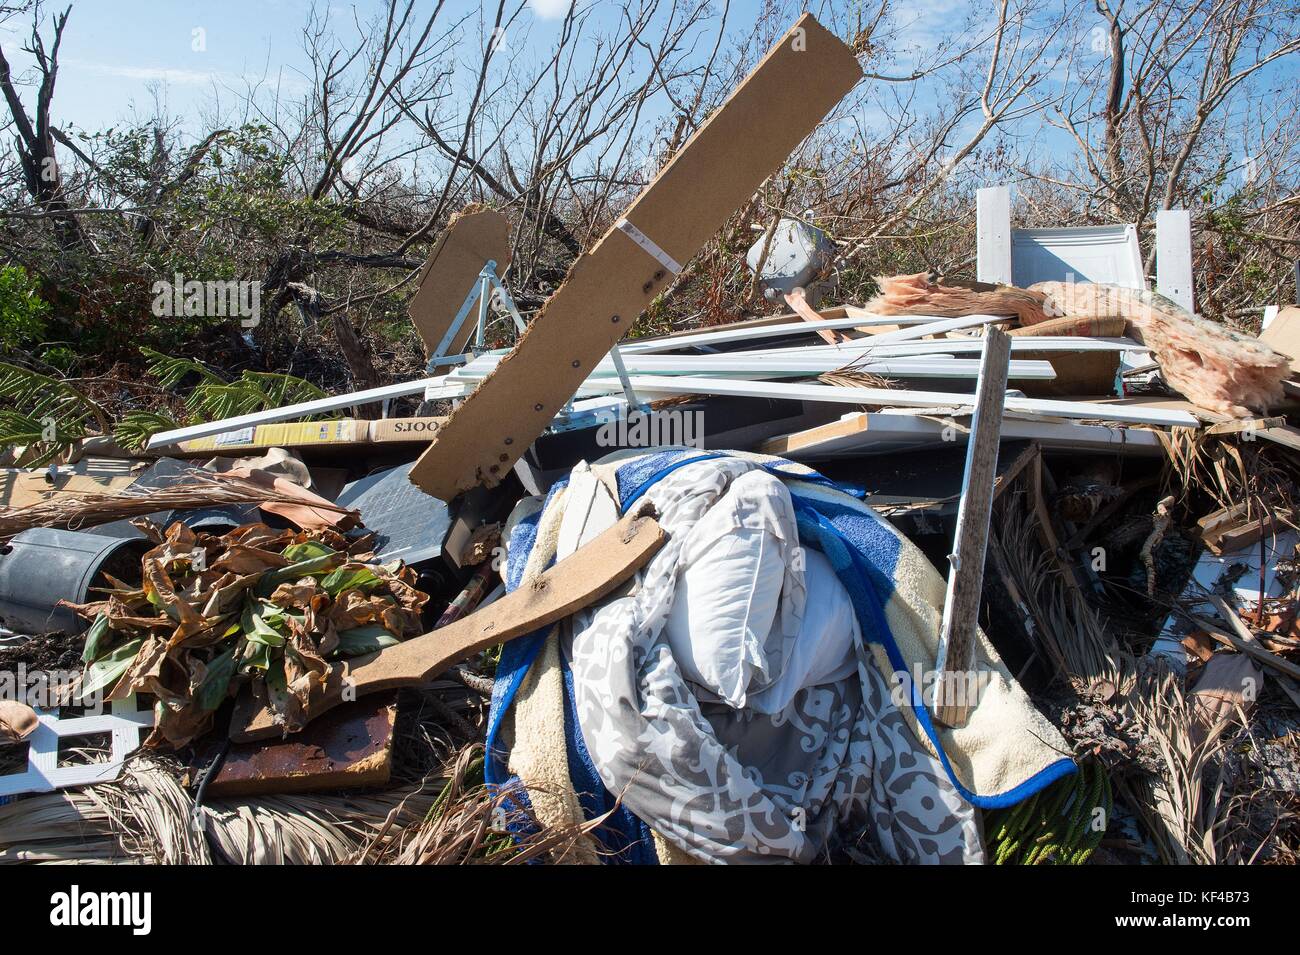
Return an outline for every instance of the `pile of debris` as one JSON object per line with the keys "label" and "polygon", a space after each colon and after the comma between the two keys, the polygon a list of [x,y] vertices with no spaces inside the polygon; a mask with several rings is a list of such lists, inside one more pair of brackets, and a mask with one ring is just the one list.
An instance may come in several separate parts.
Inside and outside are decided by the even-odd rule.
{"label": "pile of debris", "polygon": [[[861,76],[852,52],[806,15],[661,172],[527,323],[500,278],[509,262],[509,223],[477,206],[455,218],[433,250],[409,312],[428,349],[428,378],[155,433],[147,455],[110,455],[91,445],[42,471],[9,468],[0,520],[0,679],[0,859],[121,859],[180,862],[893,862],[1020,863],[1293,861],[1300,842],[1300,599],[1294,500],[1300,465],[1292,364],[1300,359],[1300,310],[1280,312],[1257,340],[1196,318],[1177,289],[1024,277],[982,260],[980,284],[922,275],[881,277],[879,297],[859,305],[813,305],[833,288],[825,238],[791,220],[757,246],[748,264],[787,313],[651,338],[628,336],[637,318]],[[496,312],[521,334],[512,349],[485,347]],[[392,401],[419,396],[422,415],[387,417]],[[320,416],[378,404],[384,418]],[[81,661],[69,680],[53,663]]]}

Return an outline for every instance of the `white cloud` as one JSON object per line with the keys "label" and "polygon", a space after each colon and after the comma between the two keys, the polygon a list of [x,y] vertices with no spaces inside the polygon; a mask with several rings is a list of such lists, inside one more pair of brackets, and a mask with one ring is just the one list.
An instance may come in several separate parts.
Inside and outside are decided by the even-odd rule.
{"label": "white cloud", "polygon": [[529,0],[529,5],[536,17],[545,20],[551,20],[560,19],[567,15],[571,6],[571,0]]}
{"label": "white cloud", "polygon": [[154,67],[132,67],[73,60],[68,60],[66,66],[102,75],[114,76],[146,82],[161,82],[177,85],[208,85],[221,76],[216,72]]}

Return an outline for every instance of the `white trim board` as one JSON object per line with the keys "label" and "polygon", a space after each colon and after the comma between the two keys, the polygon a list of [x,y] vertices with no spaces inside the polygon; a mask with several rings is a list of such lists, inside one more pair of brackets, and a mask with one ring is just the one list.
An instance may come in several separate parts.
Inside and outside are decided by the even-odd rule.
{"label": "white trim board", "polygon": [[[863,361],[851,356],[835,354],[783,356],[779,353],[766,354],[760,358],[742,353],[731,353],[724,355],[684,356],[640,356],[624,359],[625,368],[630,375],[703,375],[766,379],[812,375],[838,370],[853,362],[853,369],[880,375],[944,378],[974,378],[978,374],[979,360],[944,354],[880,359],[869,356]],[[1039,359],[1012,361],[1011,378],[1051,380],[1057,375],[1050,361]],[[448,385],[457,380],[476,381],[490,373],[492,364],[474,364],[449,376]],[[598,364],[588,379],[617,376],[617,368],[613,362],[606,360]]]}
{"label": "white trim board", "polygon": [[[667,377],[631,376],[631,384],[639,395],[680,394],[699,394],[767,398],[787,398],[795,400],[911,407],[939,407],[970,406],[974,396],[951,393],[794,383],[737,381],[697,377]],[[1200,421],[1186,412],[1167,409],[1128,407],[1089,402],[1015,397],[1007,396],[1004,409],[1038,416],[1113,421],[1169,427],[1200,427]]]}
{"label": "white trim board", "polygon": [[903,315],[887,316],[864,313],[864,317],[799,322],[737,329],[722,329],[660,339],[630,340],[619,345],[623,355],[671,351],[679,348],[798,334],[829,330],[875,327],[904,326],[894,331],[870,336],[872,342],[902,341],[925,336],[1013,320],[1011,316],[973,315],[951,318],[917,315]]}
{"label": "white trim board", "polygon": [[432,385],[441,384],[446,376],[436,376],[411,382],[394,384],[310,401],[157,433],[150,437],[146,446],[148,450],[185,441],[219,434],[241,428],[297,419],[329,411],[401,397],[419,395]]}
{"label": "white trim board", "polygon": [[630,339],[618,345],[624,355],[669,352],[681,349],[735,342],[798,335],[826,330],[849,330],[860,328],[904,326],[925,324],[937,319],[932,316],[873,316],[853,317],[736,328],[721,327],[713,330],[703,329],[663,338]]}
{"label": "white trim board", "polygon": [[[936,446],[948,439],[958,444],[966,442],[967,429],[964,424],[954,427],[955,421],[901,411],[853,412],[835,422],[771,439],[760,447],[760,451],[797,460],[819,460],[844,456],[892,453]],[[1009,414],[1003,418],[1001,434],[1002,440],[1032,440],[1046,448],[1093,451],[1119,449],[1149,456],[1163,455],[1163,447],[1155,432],[1137,428],[1122,428],[1068,421],[1028,420]]]}
{"label": "white trim board", "polygon": [[[958,337],[940,339],[890,343],[875,345],[863,339],[836,346],[821,345],[796,347],[762,352],[729,352],[728,355],[766,355],[771,354],[800,355],[830,353],[844,356],[867,355],[878,357],[910,357],[939,353],[956,354],[981,352],[983,341],[982,337]],[[1145,347],[1132,340],[1123,338],[1097,338],[1062,336],[1024,337],[1018,336],[1012,339],[1012,352],[1042,352],[1061,353],[1146,351]]]}

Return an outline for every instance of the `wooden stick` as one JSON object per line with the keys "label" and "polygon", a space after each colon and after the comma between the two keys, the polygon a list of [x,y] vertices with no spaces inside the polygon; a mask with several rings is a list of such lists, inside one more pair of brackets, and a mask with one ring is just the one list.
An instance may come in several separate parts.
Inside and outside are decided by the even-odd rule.
{"label": "wooden stick", "polygon": [[935,683],[934,716],[949,726],[964,726],[973,702],[969,697],[973,681],[962,679],[972,668],[993,495],[1010,356],[1010,335],[991,326],[987,333],[968,444],[963,485],[957,513],[957,524],[936,662],[939,677]]}
{"label": "wooden stick", "polygon": [[[565,617],[608,594],[641,569],[668,539],[653,517],[653,507],[648,506],[629,515],[535,579],[487,607],[445,627],[366,656],[332,666],[319,692],[309,701],[307,719],[312,719],[342,703],[369,693],[419,685],[486,648],[520,637]],[[241,742],[280,735],[282,728],[274,722],[271,711],[250,695],[240,700],[231,721],[230,739]]]}
{"label": "wooden stick", "polygon": [[1265,649],[1235,611],[1218,595],[1209,597],[1209,602],[1213,605],[1235,633],[1224,633],[1219,631],[1206,621],[1196,620],[1210,636],[1221,642],[1251,656],[1264,665],[1278,672],[1294,678],[1300,678],[1300,666]]}
{"label": "wooden stick", "polygon": [[[821,317],[806,300],[805,291],[801,288],[796,288],[784,296],[785,300],[794,313],[806,322],[820,323]],[[816,327],[817,334],[826,342],[831,345],[835,345],[839,341],[837,334],[832,330],[822,327]]]}

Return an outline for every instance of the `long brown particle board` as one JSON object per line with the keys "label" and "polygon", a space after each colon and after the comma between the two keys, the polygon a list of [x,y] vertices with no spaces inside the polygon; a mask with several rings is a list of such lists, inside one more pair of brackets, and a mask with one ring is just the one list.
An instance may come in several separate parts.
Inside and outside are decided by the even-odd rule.
{"label": "long brown particle board", "polygon": [[[466,297],[474,286],[484,265],[489,261],[496,262],[496,275],[502,276],[510,262],[510,226],[505,216],[493,210],[471,206],[455,216],[441,235],[420,275],[418,289],[408,306],[408,315],[425,343],[426,355],[430,356],[446,334]],[[446,355],[462,352],[477,326],[477,296],[464,323],[446,350]]]}
{"label": "long brown particle board", "polygon": [[642,311],[672,282],[674,276],[751,196],[862,76],[853,52],[806,13],[662,170],[595,247],[578,259],[565,280],[512,351],[451,417],[410,472],[413,483],[445,501],[477,485],[496,486],[613,345],[630,329]]}

